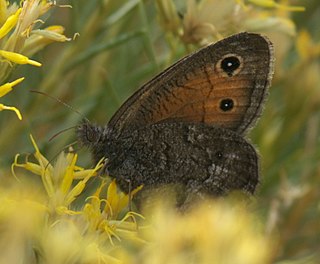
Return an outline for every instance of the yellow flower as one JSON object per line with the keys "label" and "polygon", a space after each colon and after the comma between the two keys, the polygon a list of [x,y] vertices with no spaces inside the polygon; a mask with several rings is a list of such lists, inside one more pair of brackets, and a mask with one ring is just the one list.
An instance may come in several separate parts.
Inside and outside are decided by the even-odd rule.
{"label": "yellow flower", "polygon": [[2,38],[10,32],[13,27],[17,24],[18,19],[21,12],[21,8],[19,8],[16,12],[16,13],[8,17],[4,24],[1,26],[0,31],[0,39]]}
{"label": "yellow flower", "polygon": [[[22,189],[26,195],[26,200],[30,199],[34,205],[41,209],[40,214],[36,213],[22,202],[23,210],[18,210],[19,196],[4,192],[0,189],[0,220],[3,215],[8,218],[9,230],[14,230],[15,226],[10,226],[10,215],[7,211],[15,211],[18,219],[23,220],[25,216],[37,219],[37,225],[29,225],[33,229],[23,237],[23,241],[18,245],[10,240],[11,248],[18,248],[20,260],[24,259],[26,264],[34,261],[26,261],[31,254],[24,255],[19,249],[26,245],[30,245],[30,250],[36,248],[42,263],[49,259],[55,263],[63,263],[67,262],[80,263],[120,263],[119,259],[115,258],[113,253],[120,243],[124,245],[141,246],[145,241],[139,235],[140,226],[135,219],[138,214],[131,212],[124,212],[129,203],[129,197],[117,190],[115,182],[110,183],[107,192],[107,197],[103,198],[101,193],[105,185],[104,181],[93,195],[88,198],[86,202],[77,201],[76,207],[73,203],[84,190],[89,179],[95,176],[102,165],[100,161],[95,168],[86,170],[76,165],[77,155],[73,153],[61,153],[52,166],[40,151],[32,136],[30,136],[35,150],[33,162],[27,160],[23,163],[18,162],[19,154],[12,165],[12,173],[18,167],[26,170],[41,177],[44,188],[35,187],[28,182],[20,186],[16,184],[17,189],[16,193],[20,193]],[[10,198],[12,206],[6,206],[4,213],[2,195],[6,199],[8,194]],[[16,256],[5,254],[3,260],[12,260]],[[0,244],[4,242],[0,235]],[[134,190],[132,196],[138,191]],[[117,247],[114,246],[117,241]]]}
{"label": "yellow flower", "polygon": [[53,25],[55,26],[50,26],[44,29],[37,29],[32,31],[30,36],[26,42],[24,47],[24,51],[26,55],[31,55],[41,50],[46,46],[51,43],[56,42],[60,42],[71,41],[71,38],[67,38],[63,33],[65,28],[59,25]]}
{"label": "yellow flower", "polygon": [[0,237],[1,252],[0,257],[0,263],[35,263],[30,259],[33,254],[27,254],[32,253],[28,244],[30,245],[31,239],[38,235],[45,223],[47,211],[46,207],[39,203],[43,197],[36,189],[30,189],[30,184],[24,184],[24,186],[19,186],[18,185],[10,187],[6,186],[0,185],[0,220],[1,224]]}
{"label": "yellow flower", "polygon": [[[113,237],[119,241],[123,238],[143,242],[143,241],[138,235],[137,228],[137,224],[135,220],[135,216],[143,217],[142,215],[131,212],[126,213],[123,217],[120,217],[120,213],[129,206],[129,196],[123,193],[118,190],[115,181],[112,181],[108,187],[106,199],[100,197],[102,190],[106,183],[102,183],[100,187],[96,191],[93,196],[88,198],[89,202],[86,203],[83,210],[83,213],[89,223],[89,229],[93,232],[100,230],[107,235],[111,243],[113,244]],[[139,187],[130,194],[133,195],[139,191],[142,187]],[[131,219],[135,221],[127,221]]]}
{"label": "yellow flower", "polygon": [[[88,170],[76,166],[77,155],[72,153],[61,153],[54,165],[51,165],[47,159],[40,153],[39,149],[31,135],[31,139],[35,149],[34,156],[37,162],[36,163],[27,161],[23,164],[18,163],[18,154],[12,166],[13,174],[15,167],[25,168],[35,174],[41,176],[44,187],[48,197],[47,207],[51,214],[66,215],[76,215],[83,214],[89,224],[89,229],[93,232],[99,230],[105,233],[112,244],[113,242],[112,237],[116,237],[119,241],[123,238],[140,241],[137,235],[137,226],[136,222],[126,220],[133,218],[135,214],[131,212],[126,213],[123,217],[119,217],[120,213],[129,205],[129,197],[118,190],[114,181],[109,185],[106,199],[100,197],[102,189],[105,185],[103,182],[92,196],[88,198],[89,202],[84,205],[83,210],[78,211],[74,211],[70,204],[82,193],[89,179],[97,174],[97,171],[104,165],[100,161],[94,169]],[[73,186],[75,178],[81,180]],[[133,195],[142,188],[138,188],[131,193]]]}
{"label": "yellow flower", "polygon": [[22,0],[20,4],[21,8],[18,8],[16,4],[10,4],[4,0],[0,0],[0,14],[2,15],[0,19],[0,60],[0,83],[5,82],[10,75],[13,69],[12,65],[6,62],[11,62],[17,64],[30,64],[38,67],[42,65],[39,62],[29,59],[32,55],[42,49],[49,44],[55,41],[62,42],[71,40],[62,34],[64,29],[60,26],[47,27],[46,29],[34,29],[35,25],[42,21],[40,17],[50,10],[54,6],[50,1],[34,0]]}
{"label": "yellow flower", "polygon": [[[271,244],[265,236],[259,222],[253,214],[246,209],[244,204],[226,201],[221,199],[219,200],[202,203],[188,212],[183,214],[178,213],[174,208],[166,206],[162,204],[156,206],[149,212],[145,214],[150,217],[152,228],[146,230],[145,235],[151,243],[143,252],[143,257],[144,263],[209,263],[244,263],[248,264],[261,263],[270,263],[271,252]],[[138,258],[132,252],[131,258],[132,264]]]}
{"label": "yellow flower", "polygon": [[2,97],[11,91],[13,87],[14,86],[18,84],[24,80],[24,77],[20,78],[12,82],[8,83],[5,84],[0,86],[0,97]]}
{"label": "yellow flower", "polygon": [[34,29],[33,34],[41,36],[43,39],[47,39],[53,41],[61,42],[70,41],[71,39],[72,38],[68,38],[62,34],[64,32],[64,28],[62,26],[58,25],[52,25],[54,26],[50,26],[42,30],[35,30]]}
{"label": "yellow flower", "polygon": [[[2,97],[8,93],[12,90],[14,86],[18,84],[24,80],[24,78],[22,77],[12,82],[6,83],[0,86],[0,97]],[[14,111],[20,120],[22,119],[21,113],[20,112],[17,108],[8,106],[3,105],[5,104],[0,104],[0,111],[5,110],[9,110]]]}
{"label": "yellow flower", "polygon": [[[109,184],[107,194],[107,198],[106,203],[107,201],[108,206],[105,207],[104,210],[107,214],[111,216],[112,219],[117,219],[117,217],[125,208],[129,206],[130,199],[129,195],[119,191],[116,184],[115,180],[114,180]],[[139,191],[141,190],[143,186],[139,186],[139,187],[132,191],[130,195],[132,197]]]}
{"label": "yellow flower", "polygon": [[1,50],[0,51],[0,56],[1,56],[6,59],[17,64],[30,64],[39,67],[41,66],[41,63],[37,62],[33,60],[31,60],[27,57],[18,53]]}
{"label": "yellow flower", "polygon": [[[41,177],[43,185],[48,196],[48,208],[53,212],[60,214],[76,214],[78,213],[70,209],[70,205],[84,189],[89,179],[96,175],[98,170],[103,166],[102,162],[99,162],[94,169],[86,170],[80,167],[76,166],[77,154],[71,153],[61,153],[58,157],[56,162],[53,166],[41,153],[32,136],[30,136],[35,150],[34,156],[37,162],[36,163],[27,161],[24,163],[18,163],[19,155],[16,155],[15,160],[12,166],[12,173],[14,174],[14,168],[19,167],[24,168]],[[81,179],[80,181],[73,185],[75,179]]]}

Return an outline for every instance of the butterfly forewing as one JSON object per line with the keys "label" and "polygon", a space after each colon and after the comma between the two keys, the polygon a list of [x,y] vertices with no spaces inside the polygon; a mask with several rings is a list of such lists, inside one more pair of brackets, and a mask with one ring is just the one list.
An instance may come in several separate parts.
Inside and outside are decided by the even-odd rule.
{"label": "butterfly forewing", "polygon": [[108,128],[116,138],[124,132],[140,128],[149,124],[164,122],[188,122],[201,123],[230,129],[239,133],[244,133],[248,127],[252,126],[260,113],[262,102],[264,101],[273,71],[273,51],[271,43],[263,36],[251,33],[240,33],[208,46],[182,59],[147,83],[143,86],[120,107],[108,124]]}

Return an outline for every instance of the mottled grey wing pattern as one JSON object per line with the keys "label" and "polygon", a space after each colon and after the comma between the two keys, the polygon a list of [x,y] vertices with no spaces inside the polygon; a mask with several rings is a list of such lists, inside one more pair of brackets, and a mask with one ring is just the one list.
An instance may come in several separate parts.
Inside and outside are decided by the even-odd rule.
{"label": "mottled grey wing pattern", "polygon": [[128,179],[130,179],[131,187],[135,188],[141,185],[152,186],[174,183],[180,183],[195,191],[197,190],[209,194],[222,195],[233,189],[241,189],[253,193],[258,182],[258,169],[257,156],[253,147],[242,137],[231,130],[209,126],[205,124],[188,124],[182,123],[163,123],[151,125],[133,132],[129,135],[120,139],[116,144],[109,144],[103,152],[107,153],[110,158],[107,172],[117,178],[121,187],[128,192]]}

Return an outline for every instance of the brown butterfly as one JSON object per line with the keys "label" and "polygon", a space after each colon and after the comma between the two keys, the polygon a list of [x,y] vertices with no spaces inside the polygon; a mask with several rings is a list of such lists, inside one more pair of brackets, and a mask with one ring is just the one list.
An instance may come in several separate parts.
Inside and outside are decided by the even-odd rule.
{"label": "brown butterfly", "polygon": [[251,33],[240,33],[205,47],[194,53],[183,58],[145,84],[124,103],[105,127],[97,126],[87,122],[82,123],[77,130],[79,140],[90,149],[96,162],[105,157],[107,161],[105,167],[107,173],[116,180],[122,190],[128,193],[130,189],[143,185],[146,190],[168,185],[178,185],[184,195],[223,195],[233,190],[240,190],[253,194],[259,180],[258,156],[254,148],[244,137],[249,128],[254,125],[261,112],[273,74],[274,57],[272,44],[266,37]]}

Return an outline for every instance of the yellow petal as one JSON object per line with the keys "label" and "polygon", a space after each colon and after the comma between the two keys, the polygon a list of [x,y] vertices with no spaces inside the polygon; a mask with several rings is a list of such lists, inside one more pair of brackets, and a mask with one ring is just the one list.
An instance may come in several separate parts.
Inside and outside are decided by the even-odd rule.
{"label": "yellow petal", "polygon": [[51,197],[53,196],[55,191],[54,188],[53,182],[51,177],[52,173],[52,166],[48,160],[41,154],[37,145],[35,141],[32,136],[31,134],[30,137],[30,138],[34,147],[36,151],[34,154],[34,156],[38,162],[41,168],[41,173],[42,181],[47,193],[48,193],[49,197]]}
{"label": "yellow petal", "polygon": [[31,60],[27,57],[23,55],[18,53],[1,50],[0,51],[0,56],[4,57],[4,58],[17,64],[29,64],[35,66],[40,67],[42,64],[36,61],[32,60]]}
{"label": "yellow petal", "polygon": [[18,19],[22,9],[20,7],[16,12],[16,13],[8,17],[7,19],[0,29],[0,39],[4,37],[17,23]]}
{"label": "yellow petal", "polygon": [[11,91],[13,87],[14,86],[18,84],[24,80],[24,77],[23,77],[21,78],[20,78],[12,82],[9,82],[0,86],[0,97],[2,97]]}
{"label": "yellow petal", "polygon": [[[115,180],[114,180],[109,184],[107,192],[107,204],[104,209],[105,212],[109,212],[113,218],[115,212],[113,211],[117,211],[120,198],[120,191],[118,194],[117,187]],[[110,213],[109,211],[110,209]]]}
{"label": "yellow petal", "polygon": [[83,180],[76,184],[76,186],[69,192],[64,200],[64,204],[67,206],[71,204],[76,198],[77,196],[81,194],[85,187],[87,181]]}
{"label": "yellow petal", "polygon": [[77,160],[77,155],[73,155],[72,159],[71,164],[68,165],[66,170],[65,173],[65,174],[61,183],[60,189],[63,194],[67,194],[71,186],[74,179],[74,167]]}
{"label": "yellow petal", "polygon": [[114,215],[117,216],[123,209],[127,207],[129,203],[129,199],[132,199],[133,196],[143,188],[143,185],[140,185],[130,193],[130,197],[129,198],[129,194],[121,196],[118,203],[117,208],[113,208]]}
{"label": "yellow petal", "polygon": [[57,26],[51,26],[44,29],[33,30],[32,33],[40,36],[44,38],[45,39],[60,42],[71,41],[71,38],[67,38],[66,36],[62,34],[64,32],[64,28],[61,26],[55,25]]}
{"label": "yellow petal", "polygon": [[84,170],[81,168],[82,170],[79,171],[79,167],[77,165],[74,169],[78,171],[75,171],[74,175],[74,179],[83,179],[87,177],[88,175],[92,175],[89,177],[95,176],[100,169],[104,166],[104,159],[101,159],[93,169],[88,169]]}
{"label": "yellow petal", "polygon": [[92,204],[90,204],[93,208],[97,208],[100,212],[100,206],[101,202],[100,198],[100,194],[102,190],[106,184],[104,180],[103,180],[101,184],[97,189],[95,192],[92,196],[87,198],[88,199],[90,199],[90,203]]}
{"label": "yellow petal", "polygon": [[68,205],[72,203],[75,199],[84,189],[86,185],[86,184],[91,177],[95,175],[93,174],[88,174],[85,178],[76,184],[70,191],[67,195],[65,199],[65,205]]}
{"label": "yellow petal", "polygon": [[13,164],[11,166],[11,170],[13,175],[18,179],[14,171],[14,168],[17,167],[23,168],[33,173],[33,174],[41,176],[43,171],[41,166],[38,165],[38,164],[27,161],[24,163],[19,163],[18,161],[19,155],[18,153],[15,157]]}
{"label": "yellow petal", "polygon": [[22,120],[22,116],[20,112],[17,108],[3,105],[4,104],[0,104],[0,111],[6,110],[10,110],[15,112],[19,119]]}
{"label": "yellow petal", "polygon": [[[33,173],[33,174],[41,176],[42,172],[42,168],[37,164],[31,162],[27,162],[24,164],[19,164],[20,167],[24,167],[27,170]],[[18,164],[17,165],[18,167]]]}
{"label": "yellow petal", "polygon": [[131,192],[132,197],[134,195],[141,190],[141,189],[145,186],[141,185],[139,186]]}
{"label": "yellow petal", "polygon": [[33,146],[36,152],[35,151],[34,155],[37,160],[39,164],[43,169],[46,168],[50,171],[52,171],[52,166],[48,160],[41,154],[39,149],[32,135],[31,134],[29,135]]}

